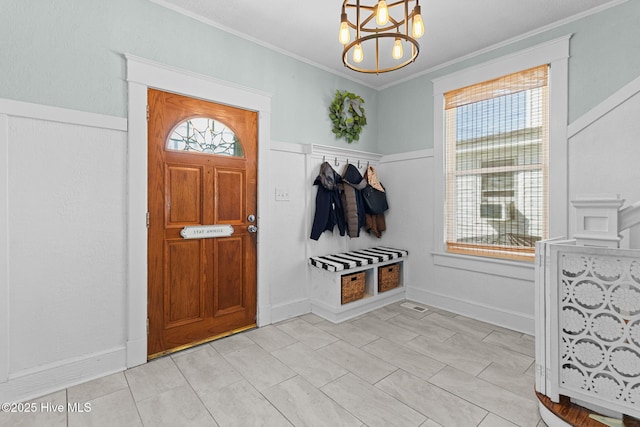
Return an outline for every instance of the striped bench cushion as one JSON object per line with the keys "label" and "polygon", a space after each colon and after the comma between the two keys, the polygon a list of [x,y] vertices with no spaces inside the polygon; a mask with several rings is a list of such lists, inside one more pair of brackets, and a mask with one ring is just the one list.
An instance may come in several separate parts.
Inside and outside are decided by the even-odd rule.
{"label": "striped bench cushion", "polygon": [[309,262],[312,266],[334,272],[355,268],[360,266],[374,264],[408,256],[408,251],[381,246],[381,247],[368,248],[344,253],[310,257]]}

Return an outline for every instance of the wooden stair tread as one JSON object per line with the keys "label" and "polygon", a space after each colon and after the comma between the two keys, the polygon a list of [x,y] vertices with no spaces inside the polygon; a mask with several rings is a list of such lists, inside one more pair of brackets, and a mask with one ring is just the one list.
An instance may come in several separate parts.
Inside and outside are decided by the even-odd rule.
{"label": "wooden stair tread", "polygon": [[[595,412],[571,402],[569,398],[565,396],[560,396],[560,403],[553,402],[546,396],[540,393],[536,392],[537,397],[546,408],[560,419],[574,427],[602,427],[605,425],[589,417],[590,414],[596,414]],[[625,416],[623,422],[625,427],[640,427],[640,421],[631,417]]]}

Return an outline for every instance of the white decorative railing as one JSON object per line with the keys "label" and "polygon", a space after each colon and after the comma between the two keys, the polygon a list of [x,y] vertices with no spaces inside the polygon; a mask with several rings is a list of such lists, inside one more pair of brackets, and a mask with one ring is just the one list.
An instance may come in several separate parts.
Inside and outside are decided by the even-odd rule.
{"label": "white decorative railing", "polygon": [[619,231],[625,230],[634,226],[640,224],[640,201],[623,208],[619,212]]}
{"label": "white decorative railing", "polygon": [[[555,402],[559,401],[560,395],[567,396],[581,404],[607,410],[609,415],[618,416],[624,414],[640,418],[640,250],[616,248],[621,229],[640,223],[640,202],[620,210],[621,202],[596,197],[585,203],[584,197],[576,204],[578,232],[575,240],[537,242],[536,250],[536,390]],[[596,199],[603,203],[596,207],[592,202]]]}

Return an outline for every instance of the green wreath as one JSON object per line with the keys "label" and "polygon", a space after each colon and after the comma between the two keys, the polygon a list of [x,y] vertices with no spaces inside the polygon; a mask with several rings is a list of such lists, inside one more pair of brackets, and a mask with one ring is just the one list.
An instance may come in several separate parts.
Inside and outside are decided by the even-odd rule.
{"label": "green wreath", "polygon": [[336,138],[344,137],[348,143],[359,140],[360,133],[367,122],[363,105],[364,101],[361,97],[347,91],[343,91],[337,90],[335,97],[329,108],[330,112],[329,116],[333,124],[332,132],[335,134]]}

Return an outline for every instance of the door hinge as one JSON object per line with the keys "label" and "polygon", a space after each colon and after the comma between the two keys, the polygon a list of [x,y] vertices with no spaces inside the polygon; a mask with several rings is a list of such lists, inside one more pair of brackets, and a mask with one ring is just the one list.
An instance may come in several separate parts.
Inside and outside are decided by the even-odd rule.
{"label": "door hinge", "polygon": [[149,120],[149,116],[150,112],[149,114],[150,108],[149,110],[149,106],[147,103],[146,108],[146,117],[147,121]]}
{"label": "door hinge", "polygon": [[150,214],[148,211],[146,214],[146,227],[149,228],[150,226]]}
{"label": "door hinge", "polygon": [[147,318],[146,321],[146,330],[148,336],[149,334],[149,318]]}

